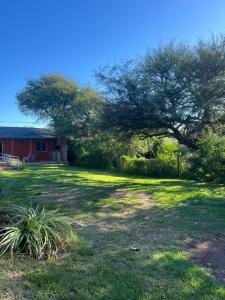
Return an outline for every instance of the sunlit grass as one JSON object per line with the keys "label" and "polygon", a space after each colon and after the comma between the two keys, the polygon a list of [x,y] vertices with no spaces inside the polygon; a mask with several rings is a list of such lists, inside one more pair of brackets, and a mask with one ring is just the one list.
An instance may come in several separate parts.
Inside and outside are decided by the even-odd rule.
{"label": "sunlit grass", "polygon": [[[61,211],[73,218],[78,239],[76,246],[71,253],[65,253],[57,259],[52,259],[47,262],[35,262],[19,256],[12,264],[10,260],[0,259],[0,288],[1,294],[10,294],[9,299],[13,299],[18,295],[27,299],[55,299],[108,300],[187,299],[225,299],[225,291],[223,286],[215,281],[210,270],[205,270],[191,261],[190,253],[185,252],[182,248],[187,238],[207,240],[217,237],[224,240],[225,210],[225,189],[223,185],[171,179],[162,179],[128,176],[93,170],[88,170],[66,166],[46,165],[28,167],[20,172],[4,172],[0,174],[1,201],[6,202],[27,205],[34,204],[43,204],[48,208],[55,208],[60,206]],[[139,251],[131,251],[130,246],[137,247]]]}

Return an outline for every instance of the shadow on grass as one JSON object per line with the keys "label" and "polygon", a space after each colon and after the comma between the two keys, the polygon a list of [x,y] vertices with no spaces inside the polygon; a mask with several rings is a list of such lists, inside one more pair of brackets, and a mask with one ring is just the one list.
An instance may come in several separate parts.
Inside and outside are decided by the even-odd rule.
{"label": "shadow on grass", "polygon": [[[70,256],[58,261],[52,262],[46,266],[41,266],[27,273],[25,278],[28,282],[30,297],[36,299],[94,299],[98,300],[155,299],[223,299],[225,295],[225,290],[214,282],[211,276],[198,266],[192,263],[187,253],[181,252],[180,247],[185,238],[191,236],[189,225],[181,226],[183,220],[179,220],[175,227],[170,221],[171,208],[151,208],[146,211],[138,210],[134,214],[114,218],[114,223],[108,221],[108,214],[97,220],[95,224],[77,230],[79,237],[85,241],[85,246],[78,246]],[[136,252],[129,249],[134,246],[141,250]],[[194,231],[199,232],[199,228],[190,228]],[[165,220],[161,219],[165,216]]]}
{"label": "shadow on grass", "polygon": [[[87,243],[87,247],[79,248],[67,258],[47,264],[37,264],[33,270],[28,269],[26,277],[27,285],[26,296],[32,299],[110,299],[116,300],[133,299],[217,299],[218,293],[223,293],[222,289],[218,290],[209,275],[191,262],[185,254],[179,251],[182,242],[188,237],[198,237],[208,239],[223,235],[225,213],[222,209],[225,205],[225,191],[222,185],[199,183],[193,181],[156,179],[126,177],[105,172],[76,169],[69,167],[42,166],[31,168],[19,173],[2,173],[0,178],[1,200],[26,204],[30,202],[39,203],[52,207],[62,204],[63,209],[74,216],[84,215],[89,217],[91,224],[86,228],[77,229],[78,236]],[[107,200],[117,189],[143,192],[150,197],[152,205],[143,209],[134,207],[127,215],[122,213],[128,208],[127,204],[121,204],[115,211],[108,201],[109,210],[101,210]],[[130,245],[140,246],[140,251],[136,252],[129,250]],[[114,203],[119,200],[113,199]]]}
{"label": "shadow on grass", "polygon": [[[1,191],[0,196],[1,201],[5,201],[22,204],[27,204],[31,203],[40,204],[50,207],[56,207],[61,205],[64,210],[75,217],[81,215],[87,215],[97,220],[99,218],[98,214],[102,207],[107,203],[112,209],[120,211],[128,209],[127,203],[114,198],[110,203],[108,200],[116,190],[125,190],[143,192],[150,197],[153,201],[161,203],[164,207],[152,207],[150,215],[151,219],[151,223],[164,224],[177,227],[181,226],[181,229],[210,230],[220,233],[223,225],[224,227],[225,210],[220,208],[225,208],[225,187],[221,185],[182,180],[150,179],[143,177],[134,178],[133,176],[125,177],[122,175],[113,175],[108,172],[86,170],[67,166],[41,165],[43,166],[36,166],[21,172],[1,173],[0,182]],[[148,211],[144,210],[143,215],[139,212],[139,221],[147,215]],[[158,218],[152,218],[153,209],[157,214]]]}
{"label": "shadow on grass", "polygon": [[192,205],[197,205],[208,201],[208,204],[214,206],[214,205],[225,206],[225,190],[224,185],[205,183],[201,183],[193,181],[178,180],[174,179],[169,180],[163,179],[150,179],[146,177],[138,177],[118,175],[107,172],[86,170],[71,167],[57,166],[35,166],[25,171],[16,173],[1,173],[0,182],[0,188],[3,190],[2,197],[13,196],[17,198],[21,197],[24,202],[26,198],[30,199],[37,195],[42,194],[43,190],[51,192],[55,188],[62,191],[69,190],[79,191],[81,194],[81,199],[85,194],[89,198],[98,200],[105,197],[108,197],[110,193],[116,189],[126,189],[139,191],[143,191],[152,196],[156,195],[165,204],[172,206],[188,202]]}
{"label": "shadow on grass", "polygon": [[174,250],[169,251],[167,248],[167,251],[156,251],[149,255],[145,253],[135,253],[128,250],[123,250],[105,251],[101,253],[94,253],[87,255],[87,251],[73,256],[73,261],[69,260],[62,265],[56,263],[52,263],[47,266],[39,268],[30,272],[26,275],[26,279],[32,289],[28,292],[31,298],[44,300],[51,299],[83,299],[110,300],[165,299],[194,299],[215,299],[223,290],[216,287],[207,273],[189,261],[185,255]]}

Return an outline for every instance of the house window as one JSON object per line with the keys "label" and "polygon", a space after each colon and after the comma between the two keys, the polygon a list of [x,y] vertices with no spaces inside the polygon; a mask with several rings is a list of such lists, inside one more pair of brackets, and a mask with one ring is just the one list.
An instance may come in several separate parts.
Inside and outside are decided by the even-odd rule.
{"label": "house window", "polygon": [[47,146],[46,142],[36,142],[36,152],[46,152],[47,150]]}

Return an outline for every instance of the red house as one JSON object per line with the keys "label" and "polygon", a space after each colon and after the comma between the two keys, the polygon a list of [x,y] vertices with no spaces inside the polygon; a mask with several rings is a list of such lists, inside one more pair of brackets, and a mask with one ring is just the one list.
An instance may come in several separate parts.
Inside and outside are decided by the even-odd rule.
{"label": "red house", "polygon": [[67,147],[66,142],[63,138],[58,138],[51,130],[42,128],[34,128],[12,127],[0,127],[0,154],[9,154],[14,156],[18,156],[21,160],[29,162],[42,162],[46,161],[67,162]]}

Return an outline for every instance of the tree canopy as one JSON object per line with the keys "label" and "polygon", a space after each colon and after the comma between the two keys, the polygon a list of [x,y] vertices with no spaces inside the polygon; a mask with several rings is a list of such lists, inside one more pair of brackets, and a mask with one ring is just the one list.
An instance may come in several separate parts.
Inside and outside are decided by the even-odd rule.
{"label": "tree canopy", "polygon": [[171,42],[148,52],[146,56],[138,60],[133,60],[118,64],[112,67],[106,67],[100,70],[97,74],[98,79],[105,89],[109,102],[105,105],[104,116],[104,127],[112,129],[119,132],[135,133],[139,133],[147,137],[156,136],[170,136],[174,137],[181,143],[194,148],[196,144],[192,137],[197,136],[206,128],[212,128],[218,124],[225,123],[225,36],[213,37],[208,41],[199,41],[195,48],[183,43],[179,43]]}
{"label": "tree canopy", "polygon": [[47,120],[52,127],[61,135],[66,136],[74,135],[78,137],[90,134],[98,121],[103,102],[103,98],[95,91],[89,87],[81,88],[77,83],[70,79],[58,74],[43,75],[40,79],[34,80],[28,80],[25,88],[17,94],[17,98],[19,107],[22,112],[29,115],[33,115],[43,120]]}

